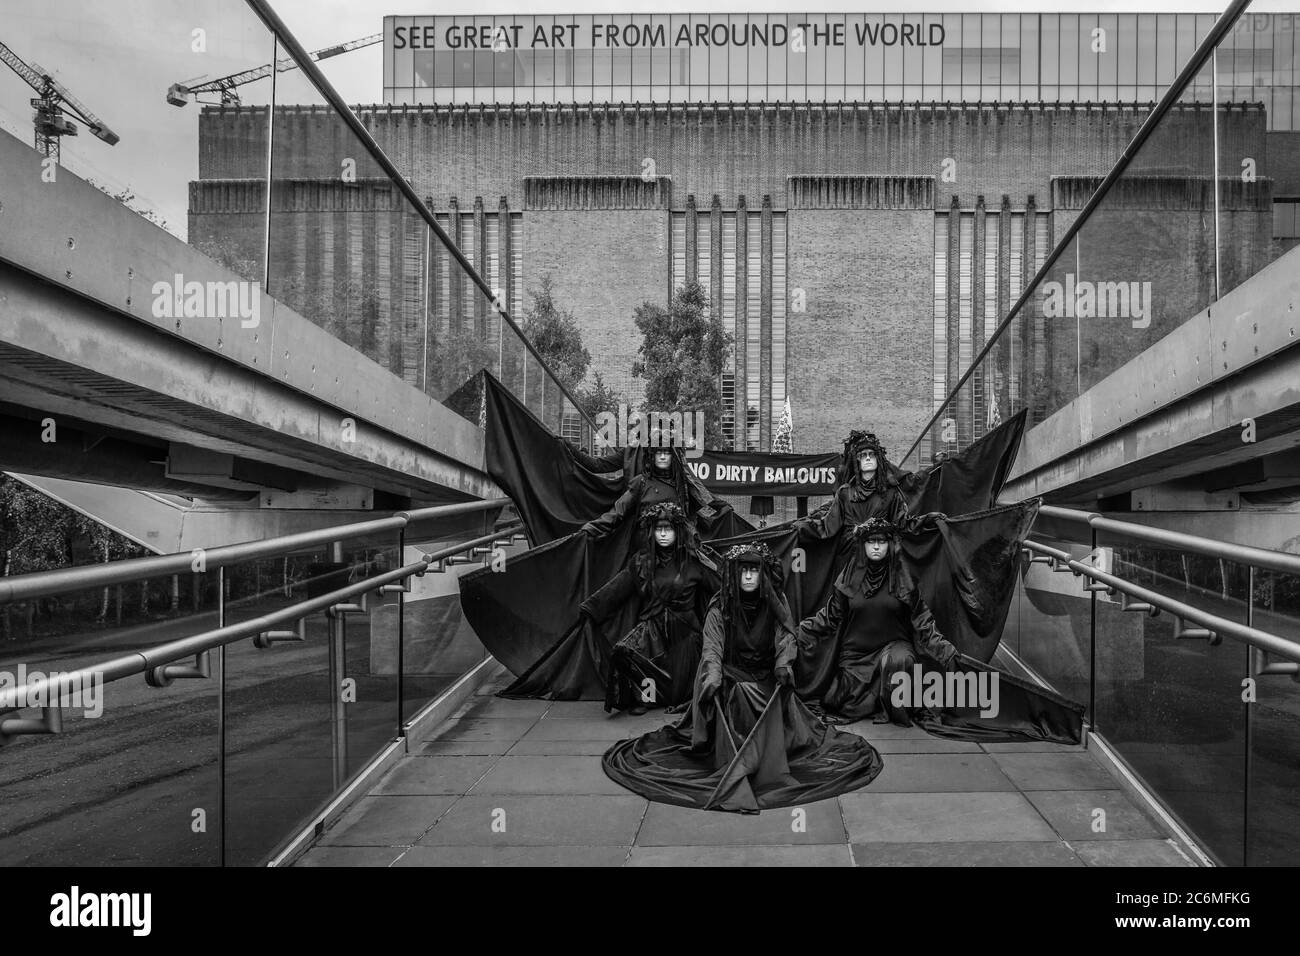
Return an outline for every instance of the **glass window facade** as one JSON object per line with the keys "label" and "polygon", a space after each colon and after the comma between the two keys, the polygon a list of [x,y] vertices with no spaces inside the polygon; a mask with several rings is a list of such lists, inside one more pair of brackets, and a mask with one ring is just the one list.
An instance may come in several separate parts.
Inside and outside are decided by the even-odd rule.
{"label": "glass window facade", "polygon": [[[752,451],[767,450],[785,404],[786,386],[786,213],[771,213],[770,254],[764,255],[763,214],[758,211],[723,210],[719,212],[721,274],[715,274],[712,217],[708,211],[700,211],[695,218],[694,274],[710,302],[719,301],[721,322],[726,332],[735,337],[721,377],[722,427],[725,448]],[[689,214],[685,211],[673,211],[671,222],[671,289],[681,289],[690,276],[687,248]],[[763,279],[771,280],[770,316],[764,314],[762,306]],[[770,334],[770,349],[763,349],[765,333]],[[739,249],[742,237],[745,244],[743,258]],[[764,421],[770,424],[766,435],[763,429]],[[743,356],[743,368],[737,360],[737,355]],[[743,318],[743,331],[737,318]]]}
{"label": "glass window facade", "polygon": [[[1216,20],[1214,14],[1136,14],[1057,13],[855,14],[616,14],[529,16],[391,16],[385,18],[384,100],[390,104],[739,102],[1151,102],[1161,96]],[[1246,14],[1219,55],[1220,87],[1234,101],[1264,102],[1272,129],[1296,129],[1295,33],[1300,14]],[[1206,78],[1187,93],[1186,99],[1208,100],[1213,93]]]}

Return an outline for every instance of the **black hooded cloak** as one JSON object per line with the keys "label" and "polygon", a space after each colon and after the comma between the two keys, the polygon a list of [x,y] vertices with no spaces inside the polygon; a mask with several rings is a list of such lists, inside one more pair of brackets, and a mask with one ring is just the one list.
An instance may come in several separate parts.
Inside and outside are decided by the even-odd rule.
{"label": "black hooded cloak", "polygon": [[[780,586],[780,561],[763,545],[739,545],[729,553],[722,586],[710,604],[705,624],[704,644],[691,707],[678,723],[614,745],[601,761],[608,777],[652,801],[691,807],[749,813],[823,799],[863,787],[884,768],[879,754],[864,738],[828,727],[803,704],[790,685],[797,651],[794,624]],[[739,567],[746,562],[758,562],[763,568],[758,592],[747,597],[739,586]]]}

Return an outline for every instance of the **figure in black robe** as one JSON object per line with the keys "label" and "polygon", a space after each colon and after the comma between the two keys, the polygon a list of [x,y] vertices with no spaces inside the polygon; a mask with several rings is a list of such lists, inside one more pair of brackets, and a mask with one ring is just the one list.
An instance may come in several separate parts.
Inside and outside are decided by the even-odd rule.
{"label": "figure in black robe", "polygon": [[873,433],[854,430],[845,441],[838,478],[840,483],[832,500],[815,514],[795,523],[803,542],[836,537],[839,542],[837,564],[842,567],[851,556],[852,544],[848,532],[872,518],[883,518],[906,532],[915,532],[942,516],[938,511],[917,516],[910,513],[906,497],[900,485],[900,480],[917,478],[901,472],[888,461],[885,448]]}
{"label": "figure in black robe", "polygon": [[629,601],[635,604],[636,625],[612,647],[606,683],[606,711],[627,710],[634,714],[645,713],[646,704],[672,706],[689,700],[700,655],[702,624],[707,603],[718,586],[717,569],[711,559],[699,550],[692,526],[683,510],[672,501],[643,506],[639,523],[642,530],[642,546],[628,566],[580,605],[580,611],[598,627],[617,615]]}
{"label": "figure in black robe", "polygon": [[[689,701],[700,650],[700,635],[705,608],[718,583],[717,566],[701,547],[693,525],[674,502],[662,502],[643,507],[637,523],[639,546],[625,567],[578,605],[577,620],[500,696],[560,700],[605,699],[607,709],[644,713],[645,704],[669,707]],[[655,534],[672,541],[667,547],[661,547]]]}
{"label": "figure in black robe", "polygon": [[[707,506],[694,495],[687,479],[687,472],[680,449],[675,447],[648,447],[640,457],[641,471],[629,478],[626,488],[608,511],[582,525],[581,532],[598,539],[609,534],[630,516],[638,515],[648,506],[664,503],[675,503],[688,518],[693,518],[700,509]],[[573,447],[574,452],[579,461],[596,471],[614,463],[615,456],[626,459],[621,451],[616,450],[600,458],[594,458]]]}
{"label": "figure in black robe", "polygon": [[851,530],[856,553],[836,581],[830,597],[818,614],[803,621],[800,628],[806,655],[814,659],[826,654],[825,642],[831,642],[834,659],[832,677],[820,701],[825,711],[854,720],[875,715],[875,723],[913,724],[908,707],[893,702],[894,676],[903,673],[912,681],[914,665],[919,662],[953,671],[961,663],[959,650],[939,633],[929,608],[897,564],[897,526],[882,518],[871,518]]}
{"label": "figure in black robe", "polygon": [[684,806],[749,813],[823,799],[860,788],[874,779],[884,765],[879,755],[864,738],[835,730],[818,719],[793,692],[793,667],[797,652],[795,629],[780,584],[780,562],[763,543],[740,545],[728,551],[723,583],[709,608],[704,627],[704,642],[692,706],[678,723],[615,745],[606,754],[602,764],[608,777],[648,799]]}

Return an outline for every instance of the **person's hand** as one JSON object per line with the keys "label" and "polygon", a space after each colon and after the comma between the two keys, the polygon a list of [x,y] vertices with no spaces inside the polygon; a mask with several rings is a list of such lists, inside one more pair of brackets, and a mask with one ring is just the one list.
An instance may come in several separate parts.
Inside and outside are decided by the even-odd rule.
{"label": "person's hand", "polygon": [[793,685],[794,678],[792,669],[788,666],[778,666],[774,672],[778,684],[789,687]]}
{"label": "person's hand", "polygon": [[720,679],[710,677],[706,677],[702,683],[700,691],[700,697],[701,701],[706,702],[712,700],[715,696],[720,687]]}
{"label": "person's hand", "polygon": [[954,672],[960,670],[961,658],[961,653],[955,651],[944,664],[944,670],[947,672]]}

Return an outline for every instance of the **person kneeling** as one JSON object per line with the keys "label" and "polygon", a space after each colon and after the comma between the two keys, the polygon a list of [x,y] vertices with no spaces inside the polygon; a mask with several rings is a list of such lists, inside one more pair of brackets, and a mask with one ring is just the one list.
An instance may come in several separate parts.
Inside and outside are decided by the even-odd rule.
{"label": "person kneeling", "polygon": [[795,626],[781,588],[782,566],[765,544],[738,545],[727,552],[721,587],[710,605],[704,624],[704,643],[692,706],[678,723],[614,745],[601,761],[607,775],[632,791],[652,800],[707,809],[749,813],[823,799],[865,786],[881,771],[881,757],[862,736],[840,732],[818,720],[793,691],[793,665],[797,652]]}
{"label": "person kneeling", "polygon": [[[823,709],[853,720],[874,716],[874,723],[913,724],[909,707],[894,703],[895,675],[902,673],[911,681],[915,664],[929,660],[945,670],[956,669],[961,656],[956,647],[939,633],[930,610],[901,570],[897,555],[899,527],[881,518],[871,518],[852,529],[857,545],[850,560],[837,579],[827,604],[815,615],[800,623],[801,643],[818,655],[828,651],[833,657],[833,674],[820,699]],[[834,642],[830,649],[817,646],[826,641]]]}

